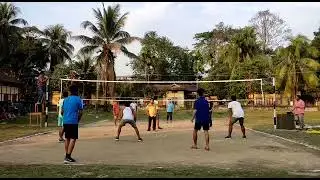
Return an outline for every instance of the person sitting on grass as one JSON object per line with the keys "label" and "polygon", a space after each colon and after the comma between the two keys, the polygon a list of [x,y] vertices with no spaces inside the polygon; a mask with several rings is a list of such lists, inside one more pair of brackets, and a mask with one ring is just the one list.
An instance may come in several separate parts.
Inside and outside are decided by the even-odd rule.
{"label": "person sitting on grass", "polygon": [[228,136],[224,137],[227,138],[231,138],[231,136],[233,128],[233,124],[239,121],[240,127],[241,125],[241,130],[243,134],[242,138],[246,138],[245,132],[244,121],[244,112],[242,108],[240,103],[236,101],[236,96],[231,96],[231,99],[232,101],[228,103],[229,115],[229,123]]}
{"label": "person sitting on grass", "polygon": [[77,139],[78,139],[78,125],[81,119],[82,115],[83,106],[81,98],[78,95],[78,90],[77,86],[73,85],[71,86],[70,87],[70,91],[71,95],[64,99],[62,107],[62,111],[61,114],[63,117],[63,127],[65,135],[65,149],[66,155],[64,161],[66,163],[71,162],[75,162],[75,161],[71,156],[72,153]]}
{"label": "person sitting on grass", "polygon": [[68,92],[64,91],[66,92],[63,92],[63,96],[59,101],[57,105],[58,113],[58,119],[59,135],[59,142],[64,142],[63,136],[64,132],[63,127],[63,117],[61,113],[62,109],[62,107],[64,99],[68,97]]}
{"label": "person sitting on grass", "polygon": [[190,148],[194,149],[198,149],[197,144],[197,134],[200,129],[203,128],[205,136],[205,141],[206,143],[205,150],[209,151],[209,134],[208,130],[210,129],[209,108],[209,104],[207,100],[205,99],[204,94],[204,89],[200,88],[197,92],[200,97],[195,101],[194,106],[195,111],[194,112],[191,122],[193,122],[195,118],[195,122],[193,134],[193,141],[194,143],[192,147]]}
{"label": "person sitting on grass", "polygon": [[120,116],[119,116],[122,120],[121,119],[120,123],[118,127],[118,130],[117,135],[115,139],[117,141],[119,141],[119,137],[121,132],[122,127],[126,125],[124,124],[128,124],[127,123],[131,125],[134,129],[138,138],[139,143],[143,139],[140,136],[139,131],[136,124],[136,114],[135,110],[131,107],[129,102],[125,102],[125,106],[124,108],[120,110]]}

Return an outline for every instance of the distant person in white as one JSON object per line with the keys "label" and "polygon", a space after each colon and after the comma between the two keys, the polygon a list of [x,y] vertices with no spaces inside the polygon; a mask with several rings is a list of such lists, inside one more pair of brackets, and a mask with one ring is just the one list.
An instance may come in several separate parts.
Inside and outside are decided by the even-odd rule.
{"label": "distant person in white", "polygon": [[244,121],[244,112],[242,108],[240,103],[236,101],[236,96],[231,96],[232,101],[229,104],[228,102],[229,116],[229,129],[228,136],[224,137],[227,138],[231,138],[232,131],[233,127],[233,123],[234,125],[238,120],[241,127],[241,130],[243,134],[242,138],[246,138],[245,132]]}
{"label": "distant person in white", "polygon": [[125,107],[120,110],[120,116],[119,116],[121,119],[118,129],[117,135],[115,139],[117,141],[119,141],[119,137],[121,132],[121,128],[127,124],[127,123],[131,125],[134,128],[138,138],[139,143],[143,139],[140,136],[139,131],[136,125],[136,113],[132,107],[130,107],[130,102],[125,102]]}

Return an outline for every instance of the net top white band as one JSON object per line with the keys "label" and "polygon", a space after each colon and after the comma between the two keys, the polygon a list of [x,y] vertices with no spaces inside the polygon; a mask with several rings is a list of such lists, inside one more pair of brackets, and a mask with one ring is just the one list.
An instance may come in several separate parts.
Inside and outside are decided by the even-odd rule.
{"label": "net top white band", "polygon": [[259,78],[261,79],[249,79],[231,80],[223,80],[207,81],[203,80],[199,81],[114,81],[96,80],[90,80],[72,79],[59,79],[62,81],[71,81],[84,82],[107,83],[138,83],[142,84],[146,83],[153,84],[188,84],[205,83],[214,83],[231,82],[243,82],[258,81],[262,81],[263,79]]}

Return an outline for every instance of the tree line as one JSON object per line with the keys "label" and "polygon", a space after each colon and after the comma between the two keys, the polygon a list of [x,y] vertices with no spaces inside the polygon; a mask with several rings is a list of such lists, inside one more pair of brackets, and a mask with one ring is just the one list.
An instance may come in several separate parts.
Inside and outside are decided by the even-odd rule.
{"label": "tree line", "polygon": [[[120,4],[106,7],[92,9],[96,22],[84,21],[79,25],[93,35],[89,37],[84,35],[74,35],[62,25],[58,24],[49,26],[41,30],[35,26],[28,25],[28,21],[20,17],[20,9],[11,3],[0,3],[0,68],[25,83],[25,90],[33,83],[26,80],[30,77],[36,76],[36,72],[49,66],[48,73],[52,80],[51,89],[59,89],[59,78],[63,78],[72,70],[77,71],[82,79],[116,80],[116,76],[114,67],[120,53],[124,54],[131,59],[130,64],[133,70],[134,78],[140,80],[216,80],[266,78],[276,77],[277,87],[278,92],[292,98],[299,92],[306,94],[316,93],[319,86],[320,53],[320,28],[315,32],[312,41],[303,35],[292,36],[291,31],[285,20],[268,10],[257,12],[250,20],[247,26],[237,28],[220,22],[210,31],[197,33],[193,36],[196,42],[191,50],[174,44],[168,37],[161,35],[154,31],[145,32],[144,37],[136,37],[124,30],[124,26],[130,13],[120,13]],[[230,83],[228,84],[203,84],[209,93],[223,99],[234,93],[245,99],[249,93],[259,92],[259,83]],[[144,86],[123,84],[121,87],[112,83],[101,83],[102,95],[112,97],[116,94],[124,96],[134,89],[141,89],[140,93],[134,92],[136,96],[145,95],[144,91],[152,91],[151,87]],[[134,41],[139,41],[142,46],[141,50],[137,55],[131,52],[125,47]],[[74,52],[74,47],[68,42],[72,39],[82,42],[83,46],[78,52]],[[96,89],[96,85],[92,83],[86,83],[87,94],[93,93],[91,89]],[[265,87],[267,92],[272,92],[270,85]]]}

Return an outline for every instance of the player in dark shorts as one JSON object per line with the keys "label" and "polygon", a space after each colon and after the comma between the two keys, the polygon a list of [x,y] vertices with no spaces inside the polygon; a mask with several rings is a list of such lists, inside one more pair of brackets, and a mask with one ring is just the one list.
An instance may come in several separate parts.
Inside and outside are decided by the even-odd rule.
{"label": "player in dark shorts", "polygon": [[190,148],[195,149],[197,149],[197,134],[200,129],[201,131],[201,127],[204,130],[206,146],[205,145],[205,150],[209,151],[209,135],[208,131],[210,128],[209,106],[209,104],[207,100],[205,99],[204,94],[204,89],[200,88],[197,92],[200,97],[195,101],[194,106],[195,111],[192,119],[191,121],[192,123],[195,118],[195,124],[193,134],[193,141],[194,143],[192,147]]}
{"label": "player in dark shorts", "polygon": [[78,124],[82,116],[83,104],[82,100],[81,99],[78,95],[78,90],[77,86],[73,85],[71,86],[70,87],[70,93],[71,95],[64,99],[63,105],[62,107],[63,123],[65,135],[65,149],[66,155],[64,161],[65,163],[74,162],[76,161],[71,157],[72,153],[77,139],[78,139]]}
{"label": "player in dark shorts", "polygon": [[241,137],[246,138],[244,123],[244,112],[241,105],[237,100],[236,102],[236,96],[231,96],[232,101],[228,103],[229,115],[229,124],[228,135],[224,138],[231,138],[231,136],[233,128],[233,124],[239,121],[239,122],[243,136]]}

